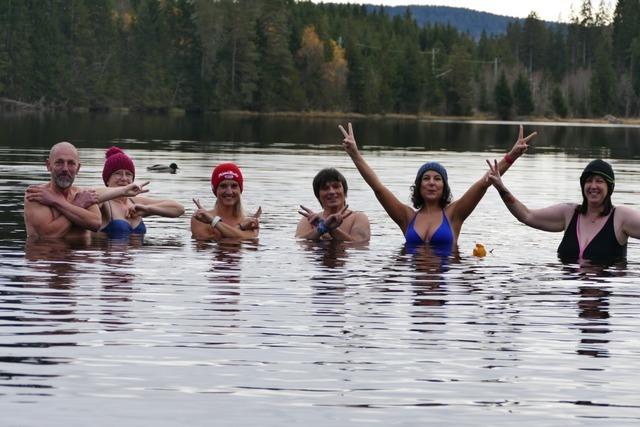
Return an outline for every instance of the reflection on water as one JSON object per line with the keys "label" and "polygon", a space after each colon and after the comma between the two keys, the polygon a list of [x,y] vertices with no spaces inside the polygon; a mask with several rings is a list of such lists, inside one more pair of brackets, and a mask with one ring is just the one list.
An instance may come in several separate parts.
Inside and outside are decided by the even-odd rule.
{"label": "reflection on water", "polygon": [[[49,142],[0,147],[8,160],[0,168],[0,234],[0,401],[4,425],[41,425],[45,415],[48,425],[85,424],[100,419],[105,426],[135,418],[159,425],[176,425],[174,420],[188,417],[197,425],[209,425],[213,413],[220,424],[279,425],[290,422],[308,425],[479,425],[516,424],[637,425],[640,419],[634,366],[639,354],[636,335],[640,325],[639,245],[632,241],[627,264],[608,266],[561,264],[554,253],[561,236],[524,228],[512,218],[491,189],[464,226],[456,254],[444,258],[426,248],[407,252],[402,237],[345,155],[328,147],[336,137],[324,119],[305,127],[252,120],[248,127],[220,120],[166,124],[154,117],[136,127],[127,119],[76,126],[70,135],[79,141],[83,166],[79,185],[99,186],[104,147],[126,137],[143,179],[151,179],[151,192],[191,207],[191,197],[209,198],[210,167],[224,159],[239,162],[245,174],[244,200],[250,213],[261,204],[264,211],[259,242],[200,242],[190,239],[188,214],[182,218],[149,218],[147,236],[131,240],[25,241],[21,198],[26,185],[46,179],[42,162]],[[414,170],[428,158],[446,164],[456,197],[484,172],[484,150],[511,146],[512,127],[422,124],[391,122],[361,124],[370,146],[366,154],[385,183],[407,201]],[[294,240],[298,204],[317,205],[311,189],[311,177],[323,166],[338,166],[349,182],[349,204],[369,214],[373,239],[366,245]],[[534,207],[578,198],[578,176],[588,156],[602,148],[596,142],[580,142],[572,148],[545,147],[521,159],[505,178],[515,193]],[[618,177],[614,202],[636,206],[640,169],[633,160],[612,159]],[[173,161],[181,165],[177,175],[146,174],[145,165]],[[565,142],[587,131],[567,127],[553,130]],[[622,150],[628,129],[619,130],[607,154]],[[484,259],[471,256],[476,242],[492,250]],[[457,139],[452,150],[440,151],[448,138],[475,139],[470,145]],[[151,141],[140,135],[177,134],[174,140]],[[398,138],[411,138],[408,149],[373,148],[398,144]],[[24,122],[14,124],[26,139],[32,130]],[[65,130],[48,121],[54,140]],[[196,136],[224,135],[201,143]],[[315,132],[323,149],[307,139]]]}

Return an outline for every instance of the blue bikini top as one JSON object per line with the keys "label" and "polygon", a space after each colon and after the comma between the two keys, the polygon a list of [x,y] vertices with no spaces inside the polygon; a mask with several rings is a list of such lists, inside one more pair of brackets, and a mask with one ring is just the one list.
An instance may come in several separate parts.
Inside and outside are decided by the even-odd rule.
{"label": "blue bikini top", "polygon": [[452,247],[454,240],[454,235],[444,211],[442,209],[442,220],[441,224],[431,237],[428,242],[425,242],[419,234],[415,231],[414,224],[418,213],[416,213],[407,228],[405,235],[406,243],[409,245],[421,245],[427,243],[434,247],[446,247],[450,249]]}
{"label": "blue bikini top", "polygon": [[134,229],[129,223],[129,222],[123,219],[115,219],[110,222],[102,229],[99,231],[106,233],[110,238],[117,237],[125,237],[131,234],[146,234],[146,226],[142,220]]}
{"label": "blue bikini top", "polygon": [[[127,237],[131,234],[146,234],[146,226],[142,220],[135,228],[131,226],[127,220],[123,219],[113,219],[104,227],[99,231],[103,232],[108,235],[109,238]],[[107,201],[111,218],[113,218],[111,206],[110,201]]]}

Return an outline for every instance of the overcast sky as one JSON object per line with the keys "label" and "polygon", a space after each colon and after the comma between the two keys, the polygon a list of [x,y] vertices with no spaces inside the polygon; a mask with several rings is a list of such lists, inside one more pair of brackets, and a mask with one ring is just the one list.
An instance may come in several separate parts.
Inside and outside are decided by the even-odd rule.
{"label": "overcast sky", "polygon": [[[335,0],[328,1],[322,0],[323,2],[344,3],[362,3],[381,4],[391,6],[396,6],[412,4],[417,5],[442,5],[454,7],[463,7],[502,15],[525,18],[531,11],[535,11],[541,19],[551,21],[556,21],[560,20],[564,22],[568,21],[572,5],[577,12],[583,0],[537,0],[533,1],[511,0],[406,0],[379,0],[375,1]],[[604,0],[610,11],[615,6],[616,0]],[[600,0],[591,0],[594,11],[597,10],[600,4]],[[319,3],[320,0],[313,0]]]}

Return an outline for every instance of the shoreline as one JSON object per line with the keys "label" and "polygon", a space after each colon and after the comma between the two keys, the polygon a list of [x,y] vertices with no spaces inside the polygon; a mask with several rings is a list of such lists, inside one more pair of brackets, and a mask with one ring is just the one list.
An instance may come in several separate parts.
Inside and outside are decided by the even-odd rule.
{"label": "shoreline", "polygon": [[244,110],[226,110],[191,113],[183,109],[176,108],[161,112],[155,111],[135,111],[128,108],[114,108],[107,111],[92,111],[87,108],[74,108],[69,110],[0,110],[0,117],[6,117],[28,115],[86,114],[105,115],[109,114],[162,116],[199,115],[215,115],[244,117],[272,117],[317,119],[334,118],[352,118],[378,120],[395,120],[439,122],[478,123],[488,124],[517,123],[541,123],[551,125],[564,125],[568,124],[606,126],[640,126],[640,117],[626,118],[619,118],[609,115],[598,118],[585,118],[569,117],[565,118],[540,116],[521,116],[503,120],[491,115],[483,114],[464,116],[435,115],[427,113],[410,114],[392,113],[386,113],[366,114],[354,112],[332,111],[285,111],[263,112]]}

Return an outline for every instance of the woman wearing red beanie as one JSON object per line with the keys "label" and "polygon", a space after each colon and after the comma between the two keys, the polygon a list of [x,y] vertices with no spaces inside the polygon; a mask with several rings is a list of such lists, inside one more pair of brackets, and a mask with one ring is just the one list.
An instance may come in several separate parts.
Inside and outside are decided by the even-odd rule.
{"label": "woman wearing red beanie", "polygon": [[193,199],[198,209],[192,214],[191,225],[192,236],[197,239],[210,240],[218,240],[223,238],[242,239],[253,239],[258,237],[259,231],[259,218],[261,214],[261,207],[252,217],[246,217],[242,206],[241,197],[243,189],[243,176],[241,170],[233,163],[222,163],[214,168],[211,178],[211,185],[212,191],[216,198],[216,202],[212,210],[205,209],[197,199]]}
{"label": "woman wearing red beanie", "polygon": [[143,221],[144,217],[155,215],[166,217],[178,217],[184,213],[184,206],[172,200],[156,199],[138,195],[149,191],[143,188],[148,182],[138,185],[133,182],[135,178],[135,166],[131,158],[117,147],[112,147],[106,151],[106,158],[102,174],[103,180],[107,188],[98,190],[99,194],[100,208],[102,216],[102,224],[99,231],[104,233],[111,238],[127,237],[131,234],[146,234],[146,227]]}

